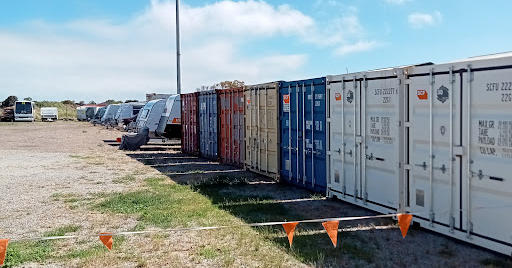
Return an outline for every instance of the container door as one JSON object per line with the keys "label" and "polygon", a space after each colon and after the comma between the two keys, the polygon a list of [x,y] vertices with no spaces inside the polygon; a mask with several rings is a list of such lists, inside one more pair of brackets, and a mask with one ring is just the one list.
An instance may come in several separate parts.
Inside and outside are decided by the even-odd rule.
{"label": "container door", "polygon": [[218,154],[217,150],[218,143],[217,138],[218,140],[217,131],[218,124],[217,113],[217,97],[215,93],[207,94],[208,106],[208,127],[209,125],[208,132],[208,156],[212,158],[216,158]]}
{"label": "container door", "polygon": [[205,95],[200,95],[199,98],[200,112],[199,110],[200,130],[200,151],[202,155],[207,157],[208,155],[208,143],[209,128],[209,121],[207,107],[207,96]]}
{"label": "container door", "polygon": [[254,88],[251,88],[245,92],[245,112],[246,130],[245,128],[246,135],[245,139],[246,153],[246,164],[248,168],[252,169],[256,168],[256,155],[255,151],[256,147],[255,148],[256,138],[256,123],[255,118],[254,95],[256,91]]}
{"label": "container door", "polygon": [[512,69],[508,67],[494,70],[470,70],[463,74],[464,93],[463,100],[464,109],[463,136],[469,158],[465,156],[463,172],[464,176],[462,191],[463,191],[463,203],[462,210],[464,214],[462,220],[464,230],[468,230],[475,234],[492,239],[503,245],[505,243],[512,244],[512,228],[510,224],[510,213],[512,209],[512,83]]}
{"label": "container door", "polygon": [[400,124],[402,112],[400,82],[398,78],[380,79],[369,79],[363,78],[363,96],[361,104],[362,110],[362,130],[363,136],[361,149],[362,151],[361,159],[363,186],[362,190],[363,201],[378,205],[393,210],[399,209],[399,192],[402,173],[400,168],[402,151],[402,128]]}
{"label": "container door", "polygon": [[460,227],[460,216],[459,212],[460,206],[459,197],[461,158],[455,155],[454,150],[460,148],[461,142],[460,138],[461,133],[460,76],[453,73],[452,68],[448,67],[438,67],[429,71],[425,68],[426,72],[410,78],[410,83],[408,89],[408,103],[409,111],[408,118],[409,122],[406,126],[406,139],[408,143],[408,172],[406,176],[409,189],[407,199],[411,211],[423,219],[428,221],[432,224],[440,224],[451,228]]}
{"label": "container door", "polygon": [[234,151],[234,162],[239,165],[243,165],[244,161],[245,152],[244,135],[244,100],[243,89],[239,89],[233,96],[234,108],[234,115],[233,119],[234,129],[233,127],[234,137],[233,143]]}
{"label": "container door", "polygon": [[260,159],[262,159],[260,170],[268,173],[277,174],[279,171],[278,167],[279,163],[278,152],[278,133],[279,129],[278,116],[278,89],[274,84],[272,88],[267,86],[264,89],[260,90],[260,97],[262,100],[259,108],[262,113],[260,123],[261,128],[260,137],[261,143],[262,145],[260,149]]}
{"label": "container door", "polygon": [[301,185],[306,183],[305,168],[302,164],[306,156],[306,152],[302,149],[304,145],[303,132],[304,127],[303,114],[303,94],[302,85],[296,84],[289,84],[288,86],[281,88],[281,102],[282,107],[281,120],[281,134],[282,136],[281,149],[283,173],[284,179]]}
{"label": "container door", "polygon": [[352,79],[345,78],[346,80],[330,85],[330,118],[331,122],[330,127],[330,169],[329,173],[330,179],[330,190],[342,193],[344,197],[348,197],[356,200],[361,197],[360,192],[361,187],[360,150],[360,144],[361,140],[360,133],[360,82],[354,78]]}

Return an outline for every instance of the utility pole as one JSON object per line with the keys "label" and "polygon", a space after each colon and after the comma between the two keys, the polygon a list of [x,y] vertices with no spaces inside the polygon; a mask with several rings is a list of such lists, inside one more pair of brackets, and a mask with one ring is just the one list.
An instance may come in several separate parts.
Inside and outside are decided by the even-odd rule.
{"label": "utility pole", "polygon": [[180,0],[176,0],[176,57],[177,63],[176,61],[177,67],[177,94],[181,94],[181,66],[180,61],[181,55],[180,34],[179,18],[180,4]]}

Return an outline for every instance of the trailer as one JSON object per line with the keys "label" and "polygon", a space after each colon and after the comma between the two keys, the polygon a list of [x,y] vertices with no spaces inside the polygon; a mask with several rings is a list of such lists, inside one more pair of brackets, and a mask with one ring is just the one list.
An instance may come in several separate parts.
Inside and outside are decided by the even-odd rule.
{"label": "trailer", "polygon": [[57,121],[58,119],[58,108],[56,107],[42,107],[40,110],[41,120],[44,121]]}

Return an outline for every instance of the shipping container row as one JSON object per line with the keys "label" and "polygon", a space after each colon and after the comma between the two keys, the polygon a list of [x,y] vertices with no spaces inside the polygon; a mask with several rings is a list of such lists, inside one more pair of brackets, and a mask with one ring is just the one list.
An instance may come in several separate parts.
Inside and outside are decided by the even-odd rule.
{"label": "shipping container row", "polygon": [[512,53],[467,59],[445,64],[428,64],[407,66],[287,82],[278,82],[249,86],[243,88],[188,94],[182,96],[183,140],[183,152],[199,152],[205,157],[244,167],[249,170],[337,198],[350,203],[382,213],[408,212],[414,215],[414,221],[425,228],[508,255],[512,255],[512,115]]}

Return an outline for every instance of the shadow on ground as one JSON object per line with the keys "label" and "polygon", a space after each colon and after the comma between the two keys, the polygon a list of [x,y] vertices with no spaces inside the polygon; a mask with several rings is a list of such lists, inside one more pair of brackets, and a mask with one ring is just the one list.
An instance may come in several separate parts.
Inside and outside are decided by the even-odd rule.
{"label": "shadow on ground", "polygon": [[[326,199],[322,196],[294,186],[279,183],[269,178],[235,167],[221,164],[217,162],[181,153],[179,146],[157,145],[145,145],[140,151],[127,153],[127,155],[161,172],[179,184],[188,185],[197,192],[209,198],[213,205],[249,223],[276,221],[291,221],[307,219],[375,215],[376,213],[344,202]],[[395,222],[389,218],[358,221],[342,221],[339,228],[344,230],[338,234],[338,247],[335,249],[320,223],[299,224],[294,238],[293,247],[289,249],[288,241],[281,226],[254,227],[261,235],[279,247],[285,249],[296,258],[304,263],[319,266],[402,266],[409,265],[428,266],[432,264],[444,266],[483,266],[486,260],[477,260],[463,261],[467,255],[482,250],[472,246],[458,242],[436,234],[416,230],[410,231],[406,240],[402,239]],[[489,254],[493,262],[508,264],[501,255]]]}

